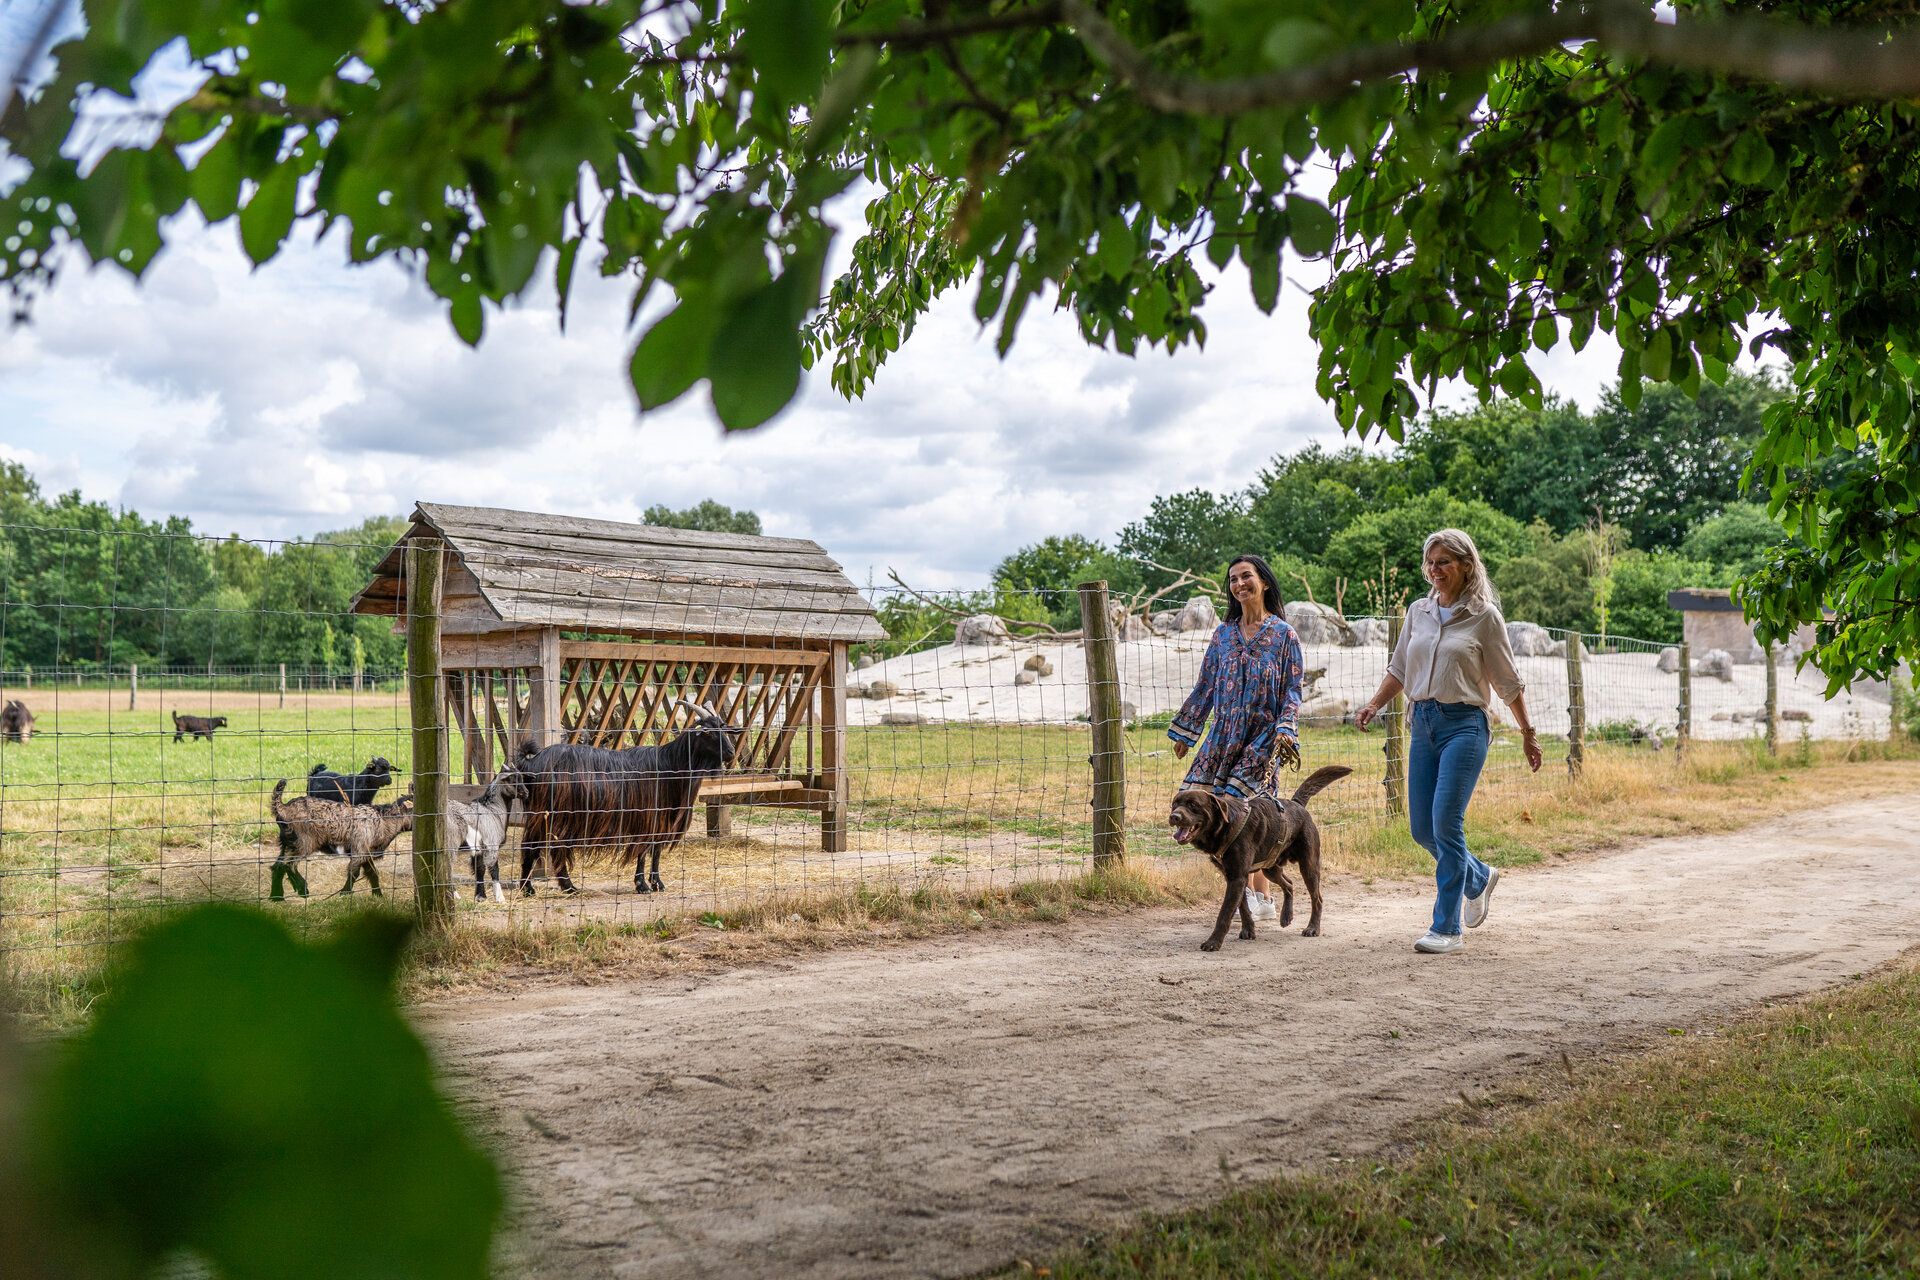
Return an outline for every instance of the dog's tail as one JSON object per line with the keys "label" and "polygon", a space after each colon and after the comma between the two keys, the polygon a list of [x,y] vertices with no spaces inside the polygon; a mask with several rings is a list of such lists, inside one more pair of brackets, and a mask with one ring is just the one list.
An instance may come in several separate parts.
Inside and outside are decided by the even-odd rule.
{"label": "dog's tail", "polygon": [[1302,781],[1291,798],[1293,803],[1304,805],[1315,795],[1334,782],[1352,773],[1352,768],[1345,766],[1325,766],[1315,771]]}

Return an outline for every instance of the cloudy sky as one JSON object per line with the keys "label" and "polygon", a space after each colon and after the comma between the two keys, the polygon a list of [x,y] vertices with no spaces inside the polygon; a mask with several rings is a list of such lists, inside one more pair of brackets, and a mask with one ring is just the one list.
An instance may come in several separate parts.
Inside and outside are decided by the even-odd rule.
{"label": "cloudy sky", "polygon": [[[1290,287],[1271,318],[1253,308],[1241,277],[1224,276],[1210,303],[1208,348],[1130,358],[1085,347],[1066,315],[1032,310],[1014,352],[1002,362],[970,316],[970,293],[947,298],[859,402],[842,401],[816,376],[793,408],[757,432],[730,436],[717,426],[699,390],[665,411],[639,416],[626,383],[625,289],[582,272],[565,336],[558,331],[550,292],[491,318],[484,342],[470,351],[450,331],[441,304],[397,266],[346,267],[338,243],[302,243],[263,269],[250,269],[231,223],[208,228],[188,217],[139,287],[115,270],[71,271],[25,326],[0,336],[0,454],[25,462],[48,490],[72,489],[149,514],[182,512],[207,532],[283,538],[347,525],[422,499],[630,519],[655,502],[682,507],[708,497],[760,512],[769,532],[816,538],[859,579],[896,567],[912,581],[947,587],[981,583],[1001,555],[1052,532],[1110,537],[1158,495],[1190,487],[1240,488],[1271,455],[1342,438],[1315,394],[1303,291]],[[1612,373],[1614,356],[1595,343],[1584,357],[1550,358],[1537,367],[1549,387],[1590,406]],[[1312,282],[1312,265],[1289,263],[1298,280]]]}

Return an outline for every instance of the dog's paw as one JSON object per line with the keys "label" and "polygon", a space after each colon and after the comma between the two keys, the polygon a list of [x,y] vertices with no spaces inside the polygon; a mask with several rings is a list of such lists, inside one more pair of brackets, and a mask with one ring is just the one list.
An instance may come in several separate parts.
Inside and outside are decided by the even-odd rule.
{"label": "dog's paw", "polygon": [[1310,925],[1302,930],[1302,936],[1307,937],[1316,937],[1320,936],[1320,929],[1316,926]]}
{"label": "dog's paw", "polygon": [[1203,942],[1200,949],[1204,952],[1216,952],[1221,948],[1222,942],[1218,939],[1210,938]]}
{"label": "dog's paw", "polygon": [[1279,927],[1284,928],[1291,924],[1293,917],[1293,910],[1289,907],[1282,910],[1278,922]]}
{"label": "dog's paw", "polygon": [[1244,927],[1238,934],[1239,940],[1252,940],[1255,936],[1255,930],[1251,927]]}

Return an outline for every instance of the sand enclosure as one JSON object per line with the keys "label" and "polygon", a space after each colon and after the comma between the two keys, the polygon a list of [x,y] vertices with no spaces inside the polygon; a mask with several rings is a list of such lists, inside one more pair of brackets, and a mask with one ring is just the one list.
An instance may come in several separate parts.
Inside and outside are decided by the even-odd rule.
{"label": "sand enclosure", "polygon": [[[900,692],[882,699],[849,699],[850,722],[856,725],[879,725],[884,715],[919,715],[928,723],[960,721],[1037,724],[1070,722],[1087,716],[1087,670],[1081,643],[1013,642],[990,645],[946,645],[883,661],[851,674],[851,683],[890,682]],[[1678,721],[1679,677],[1658,670],[1658,650],[1589,654],[1583,667],[1588,725],[1629,724],[1671,736]],[[1825,698],[1826,678],[1812,666],[1798,673],[1785,662],[1777,670],[1785,735],[1798,735],[1801,723],[1816,738],[1885,737],[1890,706],[1883,685]],[[1195,683],[1209,636],[1204,631],[1120,642],[1117,654],[1124,698],[1144,716],[1177,710]],[[1735,665],[1731,682],[1704,676],[1693,677],[1693,733],[1699,738],[1738,738],[1760,733],[1767,671],[1757,665]],[[1311,645],[1302,650],[1308,670],[1325,669],[1313,691],[1358,706],[1372,695],[1385,671],[1385,646]],[[1529,712],[1543,733],[1565,735],[1569,724],[1567,663],[1563,657],[1524,657],[1517,660],[1526,684]],[[1054,672],[1022,686],[1014,682],[1029,659],[1037,656],[1051,665]]]}

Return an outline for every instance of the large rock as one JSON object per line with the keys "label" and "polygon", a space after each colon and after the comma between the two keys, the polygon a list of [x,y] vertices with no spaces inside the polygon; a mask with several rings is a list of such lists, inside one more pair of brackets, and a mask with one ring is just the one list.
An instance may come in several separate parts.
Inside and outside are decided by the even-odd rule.
{"label": "large rock", "polygon": [[1121,704],[1121,718],[1124,725],[1130,725],[1139,718],[1139,710],[1133,702],[1123,700]]}
{"label": "large rock", "polygon": [[1352,645],[1357,643],[1353,629],[1330,607],[1307,601],[1295,601],[1286,605],[1286,615],[1303,645]]}
{"label": "large rock", "polygon": [[1805,709],[1795,708],[1791,708],[1780,711],[1780,718],[1784,721],[1810,723],[1813,718],[1811,713]]}
{"label": "large rock", "polygon": [[864,670],[869,668],[876,664],[874,656],[870,653],[862,653],[855,664],[856,670]]}
{"label": "large rock", "polygon": [[1013,684],[1017,686],[1033,685],[1037,682],[1038,676],[1032,670],[1021,670],[1014,675]]}
{"label": "large rock", "polygon": [[964,646],[974,646],[989,645],[1009,642],[1011,638],[1005,621],[996,615],[980,614],[965,618],[956,625],[955,643]]}
{"label": "large rock", "polygon": [[1318,695],[1303,701],[1298,710],[1298,716],[1301,723],[1320,724],[1338,724],[1349,714],[1351,707],[1347,699],[1329,693]]}
{"label": "large rock", "polygon": [[1709,676],[1728,682],[1733,680],[1733,658],[1730,652],[1724,649],[1709,649],[1694,663],[1693,674],[1697,676]]}
{"label": "large rock", "polygon": [[1179,619],[1183,611],[1178,609],[1155,611],[1149,618],[1149,627],[1156,636],[1171,636],[1180,633]]}
{"label": "large rock", "polygon": [[1023,664],[1023,669],[1029,671],[1039,671],[1050,666],[1045,656],[1038,652],[1029,656]]}
{"label": "large rock", "polygon": [[1545,629],[1534,623],[1522,621],[1512,621],[1505,624],[1511,647],[1516,656],[1550,656],[1554,639]]}
{"label": "large rock", "polygon": [[1181,632],[1202,631],[1210,632],[1219,626],[1220,620],[1211,598],[1203,596],[1191,598],[1177,613],[1175,619],[1175,628]]}
{"label": "large rock", "polygon": [[921,725],[926,723],[926,717],[918,713],[910,712],[885,712],[879,719],[880,724],[888,726],[906,726]]}
{"label": "large rock", "polygon": [[1678,646],[1667,646],[1660,651],[1657,663],[1657,667],[1660,672],[1667,674],[1674,674],[1678,672],[1680,663],[1680,652]]}
{"label": "large rock", "polygon": [[899,686],[894,682],[883,679],[872,681],[867,687],[865,696],[870,699],[884,699],[893,697],[898,695],[900,691]]}
{"label": "large rock", "polygon": [[1361,646],[1384,647],[1388,639],[1389,627],[1386,619],[1369,617],[1349,621],[1349,625],[1355,637],[1355,644]]}

